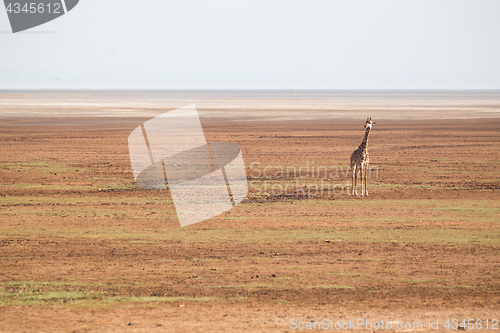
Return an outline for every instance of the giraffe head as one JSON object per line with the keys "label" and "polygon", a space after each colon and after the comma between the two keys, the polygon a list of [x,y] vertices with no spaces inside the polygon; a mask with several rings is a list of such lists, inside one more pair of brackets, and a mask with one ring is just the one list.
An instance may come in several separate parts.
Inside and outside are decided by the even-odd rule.
{"label": "giraffe head", "polygon": [[372,123],[372,118],[367,118],[366,122],[365,123],[364,128],[370,128],[371,130],[372,126],[373,125],[377,123],[373,122]]}

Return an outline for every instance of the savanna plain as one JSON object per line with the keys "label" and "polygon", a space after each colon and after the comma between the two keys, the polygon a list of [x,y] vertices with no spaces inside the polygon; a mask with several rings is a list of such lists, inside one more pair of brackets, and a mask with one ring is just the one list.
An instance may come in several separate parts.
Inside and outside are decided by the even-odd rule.
{"label": "savanna plain", "polygon": [[[284,119],[278,119],[287,109],[265,109],[266,102],[237,111],[242,115],[266,113],[266,118],[224,117],[205,99],[198,102],[203,127],[207,141],[233,142],[241,146],[250,190],[246,199],[230,211],[200,223],[181,228],[169,190],[143,190],[134,184],[126,140],[132,130],[155,115],[174,108],[136,108],[133,116],[121,105],[105,104],[102,97],[85,96],[96,104],[77,106],[79,113],[71,114],[71,103],[54,103],[71,98],[63,94],[55,96],[38,109],[23,102],[25,95],[0,95],[0,332],[77,332],[98,331],[121,332],[235,332],[244,331],[277,332],[314,331],[294,329],[292,322],[312,325],[326,319],[336,322],[360,319],[375,322],[422,322],[425,332],[429,321],[439,320],[439,332],[457,330],[443,327],[447,319],[473,320],[474,326],[466,331],[487,331],[485,323],[500,319],[500,117],[492,113],[478,117],[474,112],[480,102],[470,101],[471,115],[456,117],[423,117],[419,111],[401,110],[398,118],[397,101],[377,101],[389,105],[394,113],[388,114],[381,108],[359,110],[359,104],[344,105],[340,117],[317,117],[305,107]],[[350,196],[349,157],[362,141],[366,116],[376,121],[368,142],[371,170],[368,180],[369,197]],[[449,98],[438,102],[418,101],[418,106],[436,114],[464,107],[464,102]],[[379,331],[362,326],[356,332]],[[325,106],[320,114],[337,113]],[[497,100],[490,109],[500,110]],[[334,105],[333,99],[321,103]]]}

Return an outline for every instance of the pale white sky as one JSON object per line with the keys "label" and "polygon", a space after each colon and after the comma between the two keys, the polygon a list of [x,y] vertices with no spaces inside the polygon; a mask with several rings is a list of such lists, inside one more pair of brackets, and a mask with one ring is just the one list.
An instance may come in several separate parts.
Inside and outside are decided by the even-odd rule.
{"label": "pale white sky", "polygon": [[0,89],[232,89],[500,89],[500,1],[423,0],[413,1],[353,1],[229,0],[172,1],[156,0],[82,0],[73,10],[58,19],[22,33],[12,34],[5,9],[0,7]]}

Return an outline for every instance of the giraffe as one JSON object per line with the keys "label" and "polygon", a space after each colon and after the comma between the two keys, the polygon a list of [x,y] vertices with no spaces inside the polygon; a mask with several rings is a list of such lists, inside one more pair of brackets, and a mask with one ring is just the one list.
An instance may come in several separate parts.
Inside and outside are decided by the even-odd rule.
{"label": "giraffe", "polygon": [[[369,157],[367,147],[369,134],[371,129],[375,122],[372,122],[371,118],[367,118],[364,126],[366,130],[363,141],[357,149],[352,153],[350,161],[350,166],[352,173],[352,195],[357,195],[357,185],[358,171],[360,175],[361,189],[361,196],[365,195],[368,196],[367,185],[367,173],[369,162]],[[364,186],[364,192],[363,189],[363,184]]]}

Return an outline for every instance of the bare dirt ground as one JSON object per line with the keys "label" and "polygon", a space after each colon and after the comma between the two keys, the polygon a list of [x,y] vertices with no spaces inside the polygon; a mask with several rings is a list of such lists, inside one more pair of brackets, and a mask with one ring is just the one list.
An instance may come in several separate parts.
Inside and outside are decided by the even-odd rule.
{"label": "bare dirt ground", "polygon": [[[235,142],[241,147],[247,169],[250,192],[245,201],[227,213],[198,224],[180,229],[169,192],[138,189],[133,183],[126,139],[132,130],[149,118],[49,118],[1,120],[0,132],[0,332],[108,331],[125,332],[159,331],[184,332],[227,331],[289,332],[328,319],[335,323],[359,319],[395,325],[383,331],[430,331],[428,324],[439,319],[439,331],[446,331],[446,319],[474,319],[472,332],[488,320],[489,330],[500,317],[500,189],[500,118],[488,119],[377,121],[370,136],[369,149],[373,172],[368,182],[370,197],[350,197],[346,191],[350,178],[344,174],[351,153],[360,143],[364,134],[363,121],[322,120],[243,122],[209,119],[202,124],[208,141]],[[279,174],[280,168],[302,167],[303,174]],[[423,327],[396,329],[396,325],[422,321]],[[356,331],[379,331],[378,327],[357,326]]]}

